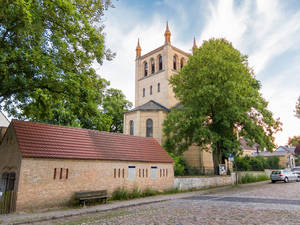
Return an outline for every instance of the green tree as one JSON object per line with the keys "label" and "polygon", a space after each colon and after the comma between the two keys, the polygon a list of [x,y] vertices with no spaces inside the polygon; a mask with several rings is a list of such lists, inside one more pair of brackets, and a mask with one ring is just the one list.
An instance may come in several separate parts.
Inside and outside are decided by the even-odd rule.
{"label": "green tree", "polygon": [[98,109],[102,102],[104,91],[108,82],[98,76],[92,66],[94,62],[101,63],[105,59],[111,59],[114,55],[104,45],[103,25],[100,20],[104,12],[111,5],[110,1],[92,0],[88,1],[76,0],[45,0],[19,1],[1,0],[0,15],[0,104],[10,115],[22,119],[26,119],[105,130],[109,130],[111,118],[104,114]]}
{"label": "green tree", "polygon": [[230,152],[236,154],[240,147],[240,143],[237,137],[237,133],[245,139],[251,147],[256,142],[261,149],[266,148],[270,150],[274,148],[274,141],[273,134],[280,128],[280,124],[279,120],[274,120],[271,112],[266,109],[268,104],[259,93],[260,83],[254,77],[253,71],[249,68],[247,58],[234,48],[231,43],[223,39],[212,39],[204,42],[202,46],[190,57],[188,62],[179,73],[174,75],[169,79],[176,97],[180,102],[182,106],[175,108],[168,114],[164,124],[164,131],[166,138],[164,146],[170,152],[180,155],[193,144],[200,146],[203,150],[212,149],[215,173],[217,173],[219,164],[224,162]]}
{"label": "green tree", "polygon": [[296,116],[296,117],[300,119],[300,96],[299,96],[297,101],[296,104],[295,110]]}
{"label": "green tree", "polygon": [[295,136],[293,137],[288,139],[288,145],[294,146],[298,146],[296,145],[300,144],[300,136]]}
{"label": "green tree", "polygon": [[128,111],[132,106],[131,102],[125,99],[125,95],[123,94],[121,90],[111,88],[106,91],[103,101],[103,107],[104,111],[107,115],[112,117],[112,122],[109,130],[112,132],[117,132],[122,133],[123,131],[123,123],[124,113]]}

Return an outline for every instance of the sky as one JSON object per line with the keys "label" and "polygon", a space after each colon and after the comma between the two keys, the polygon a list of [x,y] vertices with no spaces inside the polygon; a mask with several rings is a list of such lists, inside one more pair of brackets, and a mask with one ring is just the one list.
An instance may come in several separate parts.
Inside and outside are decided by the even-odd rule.
{"label": "sky", "polygon": [[227,38],[243,55],[248,55],[250,67],[254,69],[255,75],[262,85],[261,92],[264,98],[269,102],[268,109],[273,112],[275,118],[279,118],[283,124],[282,131],[275,134],[275,141],[277,145],[287,145],[288,138],[300,134],[300,120],[295,117],[295,105],[300,92],[300,1],[296,0],[244,0],[163,0],[121,0],[112,2],[116,8],[110,8],[103,17],[104,29],[106,36],[106,47],[116,53],[116,57],[111,61],[105,61],[103,65],[94,65],[100,76],[110,81],[110,87],[121,89],[128,100],[134,103],[135,83],[135,49],[139,37],[142,50],[142,55],[164,44],[164,33],[167,20],[171,33],[171,44],[187,52],[191,52],[194,36],[199,47],[204,40],[211,38]]}

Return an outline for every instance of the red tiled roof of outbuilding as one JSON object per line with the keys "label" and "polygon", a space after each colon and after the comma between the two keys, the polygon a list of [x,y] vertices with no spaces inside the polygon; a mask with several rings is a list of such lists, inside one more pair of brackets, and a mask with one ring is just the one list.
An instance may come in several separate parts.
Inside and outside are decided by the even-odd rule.
{"label": "red tiled roof of outbuilding", "polygon": [[53,158],[76,159],[112,160],[149,162],[155,162],[174,163],[171,158],[155,139],[107,132],[85,129],[62,126],[53,125],[34,122],[28,122],[16,120],[12,120],[12,125],[16,133],[17,138],[22,157],[39,158]]}

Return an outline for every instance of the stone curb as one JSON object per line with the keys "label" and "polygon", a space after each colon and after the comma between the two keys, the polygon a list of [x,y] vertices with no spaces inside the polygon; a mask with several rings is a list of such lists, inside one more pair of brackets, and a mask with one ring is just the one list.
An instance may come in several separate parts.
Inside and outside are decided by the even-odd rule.
{"label": "stone curb", "polygon": [[[67,210],[64,212],[56,211],[44,213],[38,213],[38,215],[34,214],[28,215],[21,215],[13,216],[10,218],[0,217],[0,221],[4,222],[3,224],[13,225],[17,225],[42,222],[54,220],[69,217],[95,213],[116,210],[129,207],[138,206],[149,204],[179,199],[201,194],[207,194],[213,191],[227,190],[237,186],[233,185],[229,185],[231,186],[214,187],[203,190],[193,191],[166,195],[162,195],[154,196],[146,198],[142,198],[116,202],[109,205],[102,205],[94,206],[87,208],[83,208],[74,210],[74,209]],[[252,183],[246,184],[241,184],[236,187],[245,187],[249,186],[260,185],[270,183],[270,181],[263,181],[261,182]],[[57,213],[62,213],[56,216],[51,214]],[[18,220],[22,220],[21,222],[17,222]],[[13,223],[9,221],[17,221]],[[136,202],[140,200],[142,202]],[[39,216],[41,218],[35,218]],[[78,212],[71,212],[76,211]]]}

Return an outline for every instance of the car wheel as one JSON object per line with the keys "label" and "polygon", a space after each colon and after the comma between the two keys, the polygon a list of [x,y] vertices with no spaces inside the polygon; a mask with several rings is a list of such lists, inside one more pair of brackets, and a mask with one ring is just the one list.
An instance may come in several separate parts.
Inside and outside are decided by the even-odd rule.
{"label": "car wheel", "polygon": [[275,180],[271,180],[272,184],[273,183],[277,182]]}
{"label": "car wheel", "polygon": [[289,181],[289,180],[286,176],[284,179],[285,184],[286,183],[290,182]]}

